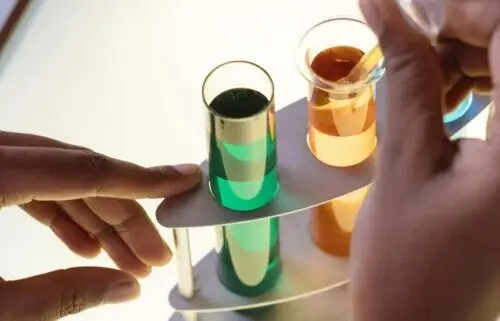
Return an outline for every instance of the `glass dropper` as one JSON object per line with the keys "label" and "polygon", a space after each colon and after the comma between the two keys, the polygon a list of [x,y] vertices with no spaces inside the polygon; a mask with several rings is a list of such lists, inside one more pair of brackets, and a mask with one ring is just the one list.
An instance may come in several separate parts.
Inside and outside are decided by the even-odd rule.
{"label": "glass dropper", "polygon": [[[429,39],[434,42],[437,38],[444,24],[445,18],[445,8],[442,0],[395,0],[399,7],[403,16],[411,26],[424,35]],[[346,82],[356,82],[370,75],[376,67],[380,65],[383,58],[382,51],[378,45],[362,57],[362,58],[351,71],[343,80]],[[425,2],[425,7],[421,4]]]}

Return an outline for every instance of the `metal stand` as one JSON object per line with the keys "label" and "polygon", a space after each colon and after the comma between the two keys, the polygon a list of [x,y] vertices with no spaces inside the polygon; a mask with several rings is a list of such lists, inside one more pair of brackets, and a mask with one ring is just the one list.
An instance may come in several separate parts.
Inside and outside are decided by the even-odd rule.
{"label": "metal stand", "polygon": [[[179,280],[178,284],[179,292],[187,299],[193,298],[195,291],[195,282],[193,274],[193,269],[191,257],[189,234],[188,228],[177,228],[173,229],[175,246],[176,246],[176,253],[177,265]],[[186,321],[197,321],[197,314],[194,312],[185,312],[183,315]]]}
{"label": "metal stand", "polygon": [[[307,210],[372,183],[373,159],[349,169],[331,168],[316,161],[310,153],[305,142],[307,119],[306,100],[300,100],[279,111],[276,120],[280,143],[278,147],[281,189],[275,200],[262,209],[242,215],[220,207],[210,195],[206,172],[200,188],[187,196],[184,202],[162,203],[157,211],[157,218],[160,224],[167,228],[172,228],[174,232],[179,279],[178,286],[170,291],[169,302],[176,311],[170,321],[295,321],[348,320],[347,283],[348,262],[329,256],[317,249],[309,237]],[[257,297],[240,297],[231,293],[221,285],[217,278],[215,253],[211,252],[193,268],[192,264],[188,229],[192,227],[218,226],[280,216],[281,238],[281,257],[283,264],[282,279],[272,291]],[[446,125],[450,136],[456,133],[490,104],[489,97],[476,96],[468,112],[460,120]],[[234,311],[257,309],[273,305],[272,310],[263,314],[253,315]],[[377,90],[377,99],[382,113],[384,92],[380,86]],[[384,116],[377,115],[377,122],[383,127]],[[171,215],[174,210],[177,215]]]}

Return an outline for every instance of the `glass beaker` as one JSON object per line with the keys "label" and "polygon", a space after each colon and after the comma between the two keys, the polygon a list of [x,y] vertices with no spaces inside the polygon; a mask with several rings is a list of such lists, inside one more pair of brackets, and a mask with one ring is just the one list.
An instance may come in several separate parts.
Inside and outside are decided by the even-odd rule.
{"label": "glass beaker", "polygon": [[308,82],[308,145],[313,155],[319,160],[327,165],[339,167],[347,167],[359,164],[371,156],[376,146],[376,122],[374,92],[376,83],[383,74],[383,69],[379,66],[368,76],[355,83],[343,83],[342,81],[366,52],[377,46],[377,37],[365,23],[359,20],[348,18],[337,18],[322,22],[309,29],[303,37],[300,43],[298,53],[298,66],[301,73]]}

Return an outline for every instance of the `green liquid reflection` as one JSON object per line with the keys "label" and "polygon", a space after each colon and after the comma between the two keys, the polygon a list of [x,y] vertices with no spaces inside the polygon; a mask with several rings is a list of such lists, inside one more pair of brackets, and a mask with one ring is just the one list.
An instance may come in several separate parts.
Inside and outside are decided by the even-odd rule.
{"label": "green liquid reflection", "polygon": [[279,279],[281,271],[279,235],[279,218],[274,218],[247,223],[225,226],[221,228],[222,237],[222,247],[219,253],[219,257],[218,274],[221,281],[227,289],[237,294],[245,296],[256,296],[267,292],[275,286]]}

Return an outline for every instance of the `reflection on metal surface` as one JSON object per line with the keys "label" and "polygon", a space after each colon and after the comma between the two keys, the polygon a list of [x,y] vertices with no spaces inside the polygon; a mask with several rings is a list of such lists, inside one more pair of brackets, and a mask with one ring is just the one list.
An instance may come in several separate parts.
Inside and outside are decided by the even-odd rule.
{"label": "reflection on metal surface", "polygon": [[231,225],[223,227],[223,246],[219,254],[218,263],[218,275],[222,283],[231,291],[237,294],[247,296],[255,296],[260,295],[272,289],[278,281],[281,274],[280,247],[279,240],[280,240],[279,219],[275,218],[273,219],[259,220],[252,222]]}
{"label": "reflection on metal surface", "polygon": [[311,220],[311,234],[314,241],[320,249],[332,255],[344,257],[348,257],[350,252],[351,238],[356,218],[359,211],[369,190],[369,185],[353,192],[337,198],[323,205],[317,207],[312,210],[313,214]]}
{"label": "reflection on metal surface", "polygon": [[[312,295],[308,297],[293,301],[275,305],[273,309],[267,312],[256,315],[244,315],[233,312],[224,312],[200,314],[198,321],[297,321],[348,321],[348,303],[347,286],[343,286],[320,294]],[[171,317],[169,321],[183,321],[181,313],[176,313]]]}
{"label": "reflection on metal surface", "polygon": [[248,309],[272,305],[305,297],[313,294],[317,294],[342,285],[347,282],[348,263],[345,258],[338,258],[325,253],[317,248],[310,236],[309,231],[310,213],[306,212],[287,216],[280,220],[281,239],[280,246],[280,253],[282,265],[282,271],[280,279],[273,289],[259,296],[242,296],[236,295],[219,282],[218,269],[219,255],[212,251],[198,263],[194,270],[196,278],[196,294],[192,299],[187,299],[179,293],[179,289],[175,287],[170,294],[169,301],[173,308],[180,311],[196,311],[200,313]]}

